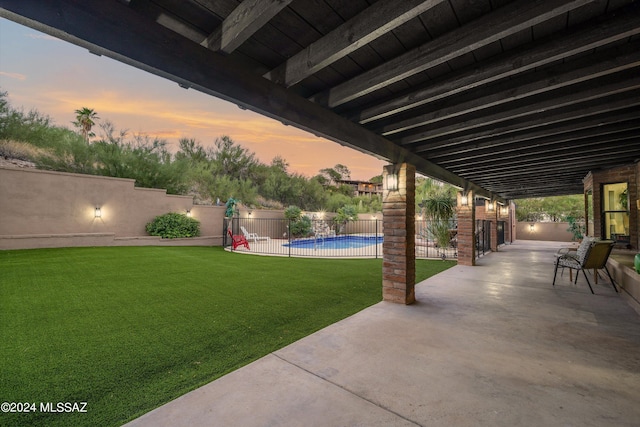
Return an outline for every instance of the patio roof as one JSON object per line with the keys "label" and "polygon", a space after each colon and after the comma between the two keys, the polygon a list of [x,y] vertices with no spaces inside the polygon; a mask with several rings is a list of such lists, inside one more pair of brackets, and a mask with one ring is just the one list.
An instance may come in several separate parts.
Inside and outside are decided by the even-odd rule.
{"label": "patio roof", "polygon": [[350,0],[150,0],[72,1],[1,0],[0,16],[7,18],[164,77],[180,84],[224,99],[289,124],[395,163],[404,161],[414,164],[419,172],[474,191],[479,195],[504,199],[582,193],[582,179],[591,171],[631,163],[640,158],[640,4],[631,0]]}

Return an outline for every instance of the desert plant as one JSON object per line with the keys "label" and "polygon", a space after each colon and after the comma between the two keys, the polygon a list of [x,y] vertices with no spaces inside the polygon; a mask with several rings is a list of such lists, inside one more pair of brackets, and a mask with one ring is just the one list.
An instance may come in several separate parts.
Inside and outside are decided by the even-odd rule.
{"label": "desert plant", "polygon": [[298,220],[290,222],[290,227],[289,225],[290,232],[293,237],[306,237],[310,235],[312,231],[312,224],[311,219],[307,216],[301,216]]}
{"label": "desert plant", "polygon": [[311,234],[312,230],[312,223],[310,218],[306,215],[302,215],[302,211],[299,207],[291,205],[284,211],[285,218],[289,220],[289,231],[292,237],[305,237]]}
{"label": "desert plant", "polygon": [[358,219],[357,207],[353,205],[345,205],[337,210],[337,214],[334,218],[334,220],[338,226],[338,231],[343,232],[345,227],[348,222],[353,221],[357,221]]}
{"label": "desert plant", "polygon": [[168,213],[156,217],[146,225],[146,231],[153,236],[160,236],[163,238],[175,238],[196,237],[200,235],[200,223],[199,221],[184,214],[176,213]]}
{"label": "desert plant", "polygon": [[576,218],[572,216],[568,216],[567,221],[569,224],[569,228],[566,230],[572,233],[572,241],[580,240],[584,237],[585,229],[585,225],[578,222]]}

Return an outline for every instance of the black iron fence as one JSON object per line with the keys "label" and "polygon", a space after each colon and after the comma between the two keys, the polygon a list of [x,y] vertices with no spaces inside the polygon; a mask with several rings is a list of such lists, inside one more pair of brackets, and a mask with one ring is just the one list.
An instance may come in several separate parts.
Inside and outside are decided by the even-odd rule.
{"label": "black iron fence", "polygon": [[[248,251],[252,253],[282,256],[315,257],[347,257],[351,258],[364,257],[382,258],[383,230],[382,221],[377,219],[337,222],[333,220],[313,219],[306,218],[299,221],[293,221],[282,219],[233,218],[224,220],[223,230],[224,236],[223,245],[233,250]],[[416,222],[416,258],[457,258],[456,222],[434,223],[425,220]]]}
{"label": "black iron fence", "polygon": [[491,221],[487,220],[476,220],[476,256],[484,255],[487,252],[491,251]]}
{"label": "black iron fence", "polygon": [[[381,220],[360,220],[341,223],[330,220],[312,219],[305,217],[299,221],[295,221],[284,219],[268,219],[234,218],[230,220],[225,219],[224,223],[225,235],[224,246],[231,246],[232,250],[241,250],[256,253],[284,256],[313,257],[382,257],[382,247],[383,237]],[[233,234],[227,233],[230,228]],[[248,245],[243,245],[245,239]]]}
{"label": "black iron fence", "polygon": [[445,259],[450,258],[454,259],[457,258],[457,221],[444,221],[418,220],[416,223],[416,258],[438,258]]}

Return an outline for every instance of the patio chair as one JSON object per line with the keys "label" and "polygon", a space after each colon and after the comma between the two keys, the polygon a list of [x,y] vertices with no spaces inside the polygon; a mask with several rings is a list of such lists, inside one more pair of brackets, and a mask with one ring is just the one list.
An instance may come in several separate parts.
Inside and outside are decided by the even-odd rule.
{"label": "patio chair", "polygon": [[256,233],[249,233],[244,226],[240,226],[242,232],[245,238],[249,241],[254,240],[252,241],[256,242],[260,240],[264,240],[268,241],[270,238],[266,236],[260,236]]}
{"label": "patio chair", "polygon": [[594,269],[594,277],[598,274],[598,270],[603,269],[605,270],[615,291],[618,292],[613,279],[606,265],[609,256],[615,243],[609,240],[591,240],[586,243],[584,241],[576,252],[570,252],[559,254],[556,258],[553,285],[554,287],[559,266],[560,267],[574,269],[576,270],[576,277],[574,283],[577,283],[579,272],[581,270],[593,295],[595,293],[587,276],[585,270]]}
{"label": "patio chair", "polygon": [[228,233],[232,240],[232,248],[234,251],[237,247],[242,246],[243,246],[248,250],[250,250],[249,243],[245,237],[241,235],[234,235],[229,227],[228,232]]}

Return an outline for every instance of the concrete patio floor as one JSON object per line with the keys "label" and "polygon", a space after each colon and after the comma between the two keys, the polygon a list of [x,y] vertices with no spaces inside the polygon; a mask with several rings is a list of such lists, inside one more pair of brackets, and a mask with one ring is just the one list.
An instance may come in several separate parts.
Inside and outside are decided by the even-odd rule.
{"label": "concrete patio floor", "polygon": [[131,426],[527,426],[640,426],[640,317],[624,297],[615,293],[607,281],[600,280],[592,296],[582,276],[575,287],[565,273],[552,288],[554,254],[561,243],[518,241],[480,259],[476,267],[456,266],[416,286],[417,303],[410,306],[381,302],[181,397],[127,424]]}

